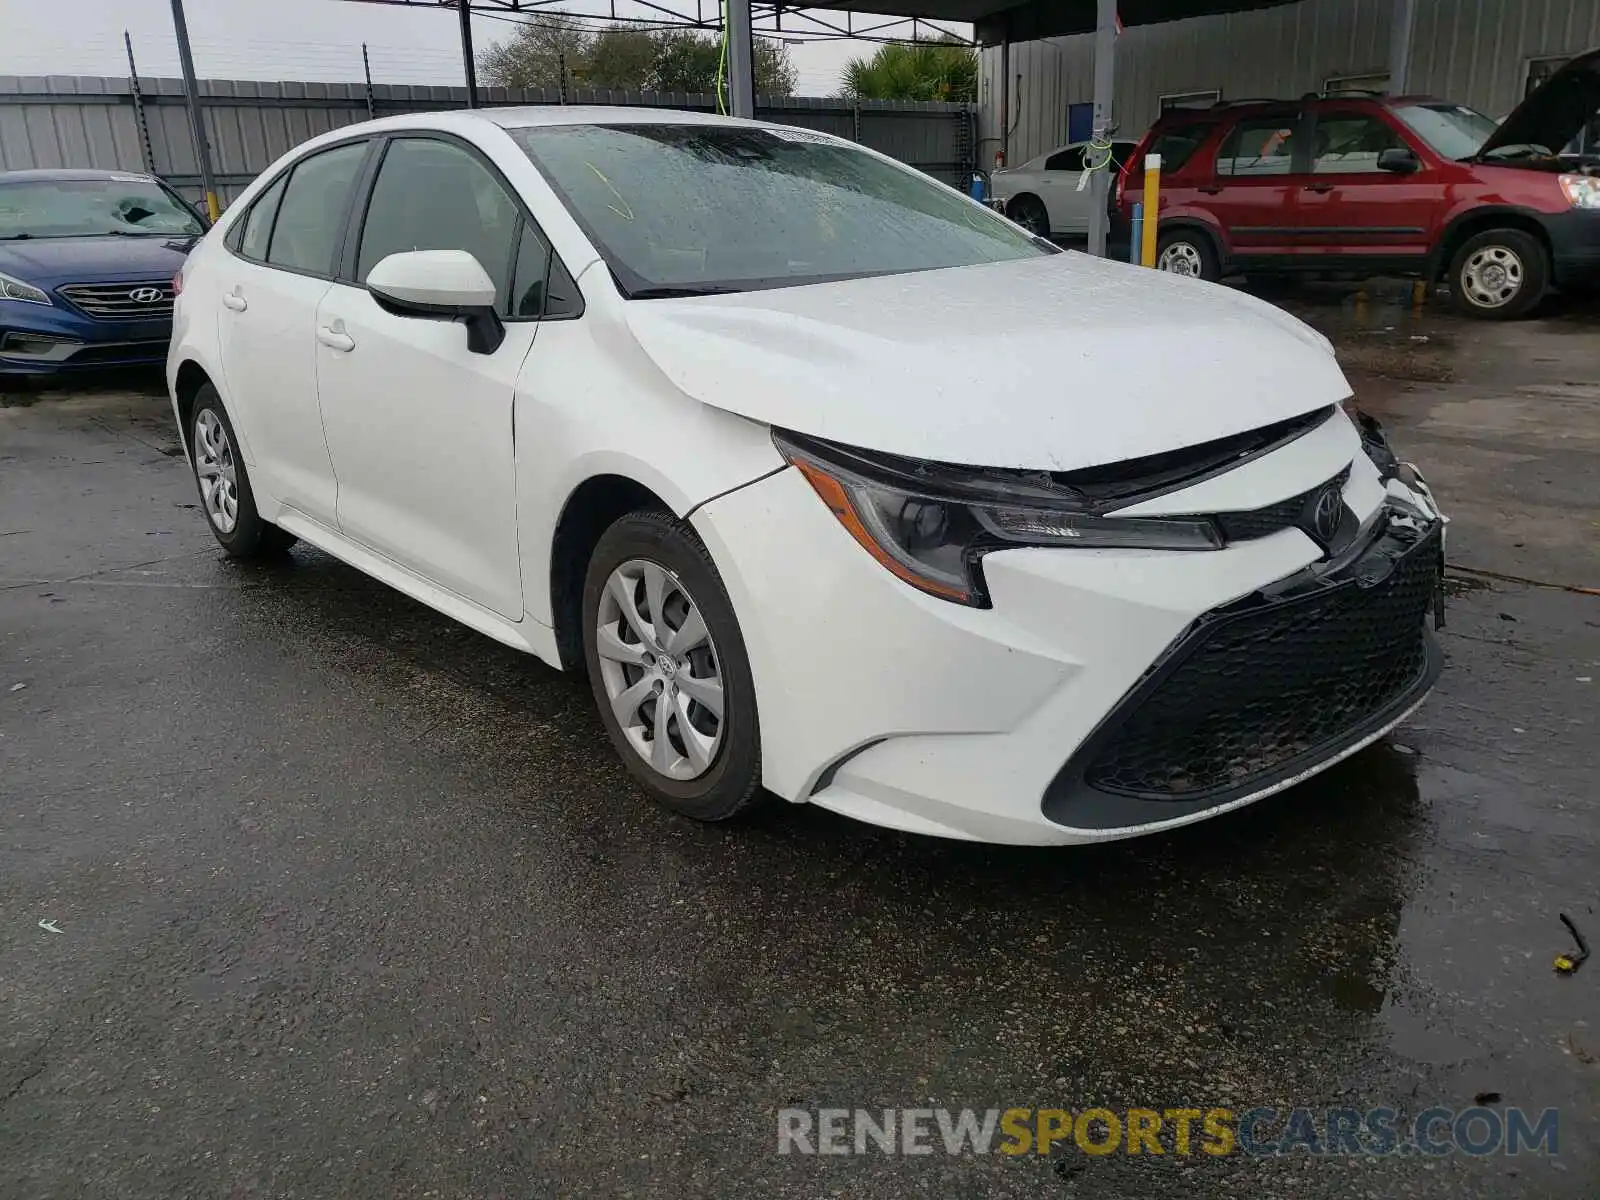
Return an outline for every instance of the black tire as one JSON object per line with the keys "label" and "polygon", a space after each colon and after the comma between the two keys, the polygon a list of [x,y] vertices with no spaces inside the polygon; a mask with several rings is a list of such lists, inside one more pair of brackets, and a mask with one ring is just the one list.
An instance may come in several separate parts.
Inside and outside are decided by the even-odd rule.
{"label": "black tire", "polygon": [[[295,536],[263,520],[256,509],[246,466],[237,449],[239,443],[230,419],[213,385],[206,383],[197,392],[187,434],[189,457],[201,500],[200,506],[215,537],[228,556],[248,560],[270,559],[282,556],[297,540]],[[210,414],[225,432],[235,478],[235,520],[232,530],[223,531],[210,511],[200,473],[200,430]]]}
{"label": "black tire", "polygon": [[[1209,237],[1190,229],[1177,229],[1159,235],[1155,267],[1168,272],[1202,279],[1209,282],[1217,282],[1222,275],[1216,251]],[[1180,263],[1192,268],[1187,270],[1176,269]]]}
{"label": "black tire", "polygon": [[1050,222],[1048,212],[1041,200],[1029,193],[1014,198],[1007,204],[1006,215],[1034,235],[1048,239],[1051,235]]}
{"label": "black tire", "polygon": [[1467,239],[1456,251],[1450,263],[1448,279],[1452,303],[1459,312],[1478,319],[1509,320],[1527,315],[1544,297],[1550,283],[1549,255],[1539,239],[1523,230],[1504,228],[1484,231]]}
{"label": "black tire", "polygon": [[[760,800],[760,744],[754,684],[743,639],[730,599],[706,548],[690,528],[667,513],[641,510],[618,519],[600,538],[587,568],[583,598],[583,647],[591,685],[608,737],[630,773],[657,801],[678,813],[702,821],[722,821],[747,811]],[[723,688],[723,711],[718,728],[722,738],[709,767],[693,779],[676,780],[656,770],[632,744],[615,714],[602,669],[597,640],[601,601],[613,571],[636,559],[664,568],[699,609],[711,638]]]}

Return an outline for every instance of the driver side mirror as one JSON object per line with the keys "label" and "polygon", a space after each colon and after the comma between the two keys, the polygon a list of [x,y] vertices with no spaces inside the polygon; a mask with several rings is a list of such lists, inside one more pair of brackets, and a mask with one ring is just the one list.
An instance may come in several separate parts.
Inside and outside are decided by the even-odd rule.
{"label": "driver side mirror", "polygon": [[1421,167],[1421,162],[1413,151],[1407,148],[1394,147],[1381,151],[1377,160],[1378,170],[1401,174],[1416,173]]}
{"label": "driver side mirror", "polygon": [[449,249],[413,251],[392,254],[379,261],[368,274],[365,285],[379,305],[395,315],[459,321],[466,326],[469,352],[491,355],[504,342],[505,328],[495,308],[496,285],[476,258],[467,251]]}

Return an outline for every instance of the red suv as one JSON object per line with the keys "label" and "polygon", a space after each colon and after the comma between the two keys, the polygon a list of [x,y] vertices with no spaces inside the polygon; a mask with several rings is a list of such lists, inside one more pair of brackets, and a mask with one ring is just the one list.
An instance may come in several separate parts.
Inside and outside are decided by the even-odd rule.
{"label": "red suv", "polygon": [[1144,155],[1158,152],[1162,159],[1158,267],[1211,280],[1233,272],[1395,273],[1447,280],[1456,306],[1474,317],[1511,318],[1531,310],[1548,288],[1600,280],[1600,50],[1570,62],[1499,126],[1471,109],[1431,99],[1353,94],[1310,96],[1298,102],[1243,101],[1169,112],[1149,131],[1118,180],[1117,215],[1126,223],[1142,191]]}

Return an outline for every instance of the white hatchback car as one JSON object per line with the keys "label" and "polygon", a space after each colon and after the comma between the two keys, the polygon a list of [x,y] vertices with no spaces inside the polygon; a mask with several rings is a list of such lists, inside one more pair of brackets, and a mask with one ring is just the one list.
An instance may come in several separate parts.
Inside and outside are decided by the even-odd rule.
{"label": "white hatchback car", "polygon": [[1444,524],[1424,485],[1340,407],[1350,390],[1325,339],[1271,305],[1210,285],[1060,251],[950,188],[851,142],[809,131],[678,112],[564,107],[408,116],[344,128],[305,143],[267,171],[226,213],[183,267],[169,366],[170,393],[212,529],[228,553],[249,558],[306,541],[474,628],[563,669],[587,670],[611,742],[647,791],[677,811],[706,820],[732,816],[766,793],[920,833],[1036,845],[1104,840],[1188,823],[1280,790],[1377,739],[1422,700],[1439,668],[1425,613],[1438,602]]}

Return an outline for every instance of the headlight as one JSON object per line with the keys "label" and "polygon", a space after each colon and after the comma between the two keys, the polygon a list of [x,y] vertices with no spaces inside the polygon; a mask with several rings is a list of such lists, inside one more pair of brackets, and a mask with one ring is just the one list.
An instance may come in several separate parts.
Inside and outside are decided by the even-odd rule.
{"label": "headlight", "polygon": [[988,606],[980,560],[989,551],[1021,546],[1214,550],[1224,545],[1218,529],[1207,519],[1121,518],[1099,515],[1081,495],[1042,472],[995,470],[925,462],[862,451],[796,435],[774,432],[776,447],[804,476],[853,538],[888,570],[914,587],[941,598],[978,607]]}
{"label": "headlight", "polygon": [[1581,175],[1564,175],[1558,177],[1562,189],[1570,205],[1575,208],[1584,209],[1600,209],[1600,178]]}
{"label": "headlight", "polygon": [[48,305],[52,303],[49,297],[42,289],[0,273],[0,298],[10,300],[43,304]]}

